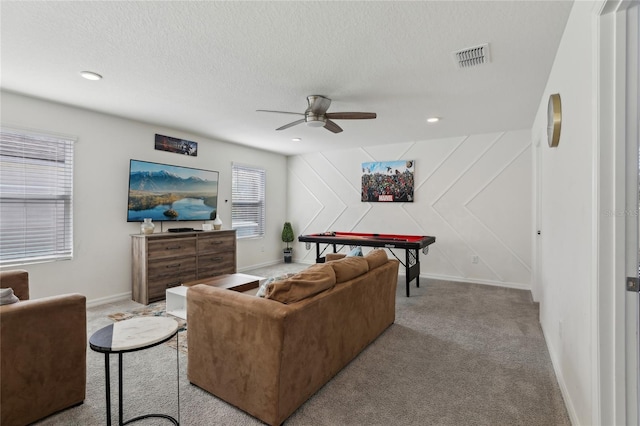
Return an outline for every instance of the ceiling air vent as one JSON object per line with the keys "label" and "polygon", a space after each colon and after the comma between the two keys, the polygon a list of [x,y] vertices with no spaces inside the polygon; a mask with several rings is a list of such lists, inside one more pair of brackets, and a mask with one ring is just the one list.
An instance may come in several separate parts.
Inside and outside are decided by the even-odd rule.
{"label": "ceiling air vent", "polygon": [[457,67],[461,69],[468,68],[488,63],[490,62],[490,53],[489,44],[486,43],[481,45],[460,50],[453,52],[454,59]]}

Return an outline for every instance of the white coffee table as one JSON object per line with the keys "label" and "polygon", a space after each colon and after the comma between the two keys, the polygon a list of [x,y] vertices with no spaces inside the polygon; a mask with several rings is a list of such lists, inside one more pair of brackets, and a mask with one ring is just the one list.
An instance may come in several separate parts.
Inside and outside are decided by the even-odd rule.
{"label": "white coffee table", "polygon": [[166,290],[166,313],[179,318],[186,320],[186,294],[189,287],[183,286],[176,286],[178,287],[173,287]]}
{"label": "white coffee table", "polygon": [[166,310],[167,314],[186,320],[187,318],[186,296],[188,288],[194,285],[203,284],[240,292],[255,294],[260,284],[265,278],[241,273],[235,273],[233,274],[227,274],[214,277],[205,278],[185,283],[183,285],[170,288],[166,290]]}

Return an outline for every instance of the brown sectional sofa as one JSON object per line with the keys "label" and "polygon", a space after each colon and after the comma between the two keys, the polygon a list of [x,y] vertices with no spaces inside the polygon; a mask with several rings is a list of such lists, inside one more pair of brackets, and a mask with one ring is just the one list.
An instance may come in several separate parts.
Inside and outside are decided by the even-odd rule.
{"label": "brown sectional sofa", "polygon": [[292,277],[269,284],[265,298],[203,285],[192,286],[187,293],[188,331],[188,377],[190,382],[271,425],[279,425],[395,321],[395,300],[399,261],[388,259],[385,250],[373,250],[366,257],[350,257],[312,266]]}

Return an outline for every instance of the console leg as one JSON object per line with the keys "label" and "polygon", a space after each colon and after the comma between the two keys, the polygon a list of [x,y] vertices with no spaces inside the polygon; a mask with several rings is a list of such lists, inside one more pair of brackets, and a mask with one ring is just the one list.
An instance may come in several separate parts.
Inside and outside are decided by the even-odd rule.
{"label": "console leg", "polygon": [[107,425],[111,426],[111,411],[110,388],[110,375],[109,354],[105,352],[105,385],[106,391],[105,389],[106,395],[106,411]]}

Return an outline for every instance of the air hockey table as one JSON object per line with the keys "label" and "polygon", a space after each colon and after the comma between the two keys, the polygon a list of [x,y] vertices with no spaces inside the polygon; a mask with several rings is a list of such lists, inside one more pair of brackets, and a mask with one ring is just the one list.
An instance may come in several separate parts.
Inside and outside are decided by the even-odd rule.
{"label": "air hockey table", "polygon": [[[397,260],[406,268],[406,296],[410,297],[410,282],[415,278],[417,287],[419,287],[420,263],[419,250],[427,254],[431,244],[435,243],[436,239],[434,236],[421,236],[394,234],[361,233],[345,232],[326,232],[317,234],[299,235],[298,241],[306,243],[306,248],[310,249],[310,243],[316,243],[316,263],[324,263],[325,259],[323,254],[331,246],[334,253],[344,246],[356,247],[356,246],[379,247],[388,249]],[[400,249],[405,251],[404,261],[393,250]]]}

